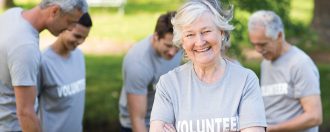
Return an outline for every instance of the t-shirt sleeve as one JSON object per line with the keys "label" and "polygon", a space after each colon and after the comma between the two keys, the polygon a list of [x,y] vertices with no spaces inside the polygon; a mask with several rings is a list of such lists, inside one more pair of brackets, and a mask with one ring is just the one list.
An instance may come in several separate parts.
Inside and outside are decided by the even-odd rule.
{"label": "t-shirt sleeve", "polygon": [[295,98],[299,98],[304,96],[315,95],[319,95],[320,93],[320,92],[319,73],[315,65],[310,62],[311,63],[305,62],[304,63],[297,65],[292,69],[293,73],[293,78],[294,96]]}
{"label": "t-shirt sleeve", "polygon": [[264,105],[262,97],[258,79],[256,75],[251,71],[247,78],[245,86],[243,90],[243,93],[239,109],[239,113],[240,129],[257,126],[262,127],[266,127],[266,122]]}
{"label": "t-shirt sleeve", "polygon": [[149,69],[138,65],[130,65],[125,67],[124,68],[124,88],[127,93],[143,95],[146,95],[148,92],[148,86],[152,80],[152,72],[147,70]]}
{"label": "t-shirt sleeve", "polygon": [[164,85],[164,80],[163,82],[162,77],[158,83],[157,82],[156,88],[156,92],[152,110],[151,115],[150,121],[165,121],[163,122],[174,124],[174,119],[175,121],[174,114],[174,110],[171,98],[170,99],[170,94],[167,90],[166,92],[166,85]]}
{"label": "t-shirt sleeve", "polygon": [[36,45],[30,44],[26,44],[28,45],[21,46],[16,49],[8,54],[8,67],[10,72],[12,84],[14,86],[36,86],[37,84],[37,77],[39,72],[40,64],[40,53],[39,49],[34,46]]}

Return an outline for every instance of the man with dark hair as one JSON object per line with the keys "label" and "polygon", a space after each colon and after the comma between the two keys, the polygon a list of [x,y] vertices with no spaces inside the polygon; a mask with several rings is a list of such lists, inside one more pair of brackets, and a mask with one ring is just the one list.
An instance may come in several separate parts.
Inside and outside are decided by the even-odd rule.
{"label": "man with dark hair", "polygon": [[83,13],[87,11],[88,6],[85,0],[42,0],[40,4],[29,10],[24,10],[21,8],[11,8],[0,15],[0,131],[17,131],[32,132],[40,131],[40,123],[35,111],[34,107],[37,94],[37,77],[39,72],[41,55],[39,49],[39,33],[45,29],[56,36],[61,32],[72,27],[73,24],[77,22]]}
{"label": "man with dark hair", "polygon": [[80,20],[71,30],[67,30],[61,33],[56,41],[48,48],[45,51],[42,55],[41,70],[41,90],[39,98],[39,115],[41,120],[42,130],[46,132],[82,132],[82,123],[84,110],[85,90],[86,86],[85,81],[85,65],[83,53],[78,49],[76,47],[84,42],[89,33],[92,23],[91,19],[88,13],[84,13]]}
{"label": "man with dark hair", "polygon": [[123,85],[119,105],[120,114],[121,132],[128,132],[132,131],[137,132],[146,132],[149,127],[149,122],[150,114],[153,102],[155,91],[154,87],[158,81],[160,76],[166,73],[175,67],[180,65],[182,57],[182,52],[178,52],[178,48],[174,46],[172,41],[173,37],[173,26],[171,23],[171,19],[175,14],[175,12],[169,12],[162,15],[158,18],[154,34],[150,36],[139,42],[130,49],[126,55],[123,62]]}

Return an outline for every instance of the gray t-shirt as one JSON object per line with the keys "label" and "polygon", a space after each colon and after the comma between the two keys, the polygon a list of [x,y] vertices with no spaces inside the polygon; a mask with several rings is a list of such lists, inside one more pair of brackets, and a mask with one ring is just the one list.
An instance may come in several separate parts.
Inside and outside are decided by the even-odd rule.
{"label": "gray t-shirt", "polygon": [[[267,123],[272,125],[280,123],[291,119],[303,113],[303,109],[300,103],[299,99],[302,97],[312,95],[320,95],[319,76],[318,69],[310,58],[302,51],[293,45],[289,50],[273,62],[267,60],[263,60],[261,67],[261,85],[263,97],[265,105]],[[305,132],[317,132],[319,127],[315,127],[304,131]]]}
{"label": "gray t-shirt", "polygon": [[40,103],[39,108],[40,109],[38,114],[41,118],[42,130],[46,132],[82,132],[82,123],[84,110],[85,90],[86,86],[85,81],[85,66],[84,57],[81,51],[78,48],[71,52],[68,58],[64,58],[59,55],[52,50],[52,48],[48,48],[42,55],[42,62],[41,75],[42,83],[41,91],[39,99]]}
{"label": "gray t-shirt", "polygon": [[13,86],[37,86],[37,78],[40,66],[39,36],[39,32],[27,21],[21,16],[22,10],[21,8],[13,8],[0,15],[0,131],[21,131],[16,111],[16,104]]}
{"label": "gray t-shirt", "polygon": [[150,120],[158,120],[173,124],[175,124],[176,130],[179,132],[185,132],[210,131],[214,132],[227,131],[238,131],[241,129],[254,126],[266,127],[265,113],[260,89],[257,76],[252,71],[226,60],[225,62],[227,65],[223,77],[215,83],[209,84],[202,82],[197,76],[193,68],[192,62],[188,62],[184,65],[174,69],[161,77],[156,87],[156,93]]}
{"label": "gray t-shirt", "polygon": [[119,103],[120,117],[120,122],[123,127],[131,128],[131,123],[127,107],[127,93],[137,94],[142,95],[147,95],[147,108],[146,119],[145,117],[147,127],[149,127],[150,114],[154,97],[155,92],[154,87],[158,81],[160,76],[166,73],[171,70],[177,66],[179,66],[182,58],[182,53],[180,50],[175,56],[175,57],[170,60],[166,60],[157,54],[151,43],[151,36],[149,36],[132,47],[128,52],[124,59],[123,66],[123,85],[120,99]]}

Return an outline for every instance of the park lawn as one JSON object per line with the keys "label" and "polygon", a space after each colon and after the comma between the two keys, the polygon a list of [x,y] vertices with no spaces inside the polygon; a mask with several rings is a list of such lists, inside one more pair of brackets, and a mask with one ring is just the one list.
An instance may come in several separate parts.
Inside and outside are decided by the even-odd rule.
{"label": "park lawn", "polygon": [[[90,129],[96,129],[92,127],[103,127],[99,124],[106,124],[107,127],[114,128],[118,127],[116,121],[118,124],[118,101],[122,84],[121,68],[123,56],[94,56],[88,55],[86,58],[87,78],[87,82],[86,103],[85,110],[84,125]],[[329,64],[318,64],[318,66],[320,73],[321,89],[322,93],[323,115],[323,127],[327,126],[324,124],[329,124],[330,114],[330,101],[328,97],[330,96],[330,89],[327,87],[330,86],[330,69]],[[257,61],[250,61],[243,64],[247,67],[253,70],[258,74],[260,69],[259,62]]]}
{"label": "park lawn", "polygon": [[108,126],[112,122],[118,120],[118,100],[120,93],[122,82],[121,70],[122,56],[86,56],[86,80],[87,86],[85,104],[85,109],[84,122],[86,127],[91,128],[91,130],[96,129],[92,127],[95,127],[99,128],[104,126],[98,126],[107,123]]}

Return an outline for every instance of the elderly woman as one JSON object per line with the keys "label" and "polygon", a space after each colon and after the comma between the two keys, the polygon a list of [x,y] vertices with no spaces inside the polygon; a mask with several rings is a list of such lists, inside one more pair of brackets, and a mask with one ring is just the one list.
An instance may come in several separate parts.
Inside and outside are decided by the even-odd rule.
{"label": "elderly woman", "polygon": [[156,93],[151,116],[151,132],[162,131],[196,132],[199,131],[209,132],[232,131],[240,131],[244,132],[248,131],[259,132],[265,131],[266,124],[264,108],[257,76],[252,71],[235,64],[223,58],[221,53],[229,39],[229,32],[234,27],[227,22],[231,19],[231,11],[226,11],[222,10],[216,0],[209,2],[205,0],[200,1],[190,1],[181,7],[172,22],[174,26],[174,43],[184,49],[187,56],[190,61],[183,65],[169,72],[161,77],[156,87]]}

